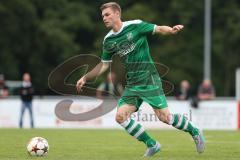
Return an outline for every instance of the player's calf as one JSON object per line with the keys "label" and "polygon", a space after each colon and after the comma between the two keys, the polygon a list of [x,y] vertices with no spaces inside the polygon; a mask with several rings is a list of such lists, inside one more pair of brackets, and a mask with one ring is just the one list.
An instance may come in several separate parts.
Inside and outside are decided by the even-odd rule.
{"label": "player's calf", "polygon": [[185,115],[177,114],[170,114],[168,115],[168,119],[167,123],[180,130],[182,130],[186,132],[187,132],[193,136],[198,135],[199,133],[198,129],[195,127],[193,125],[188,119]]}
{"label": "player's calf", "polygon": [[193,126],[193,124],[188,120],[186,116],[178,114],[170,114],[168,118],[168,124],[169,124],[176,128],[180,130],[182,130],[191,134],[196,145],[197,152],[199,153],[203,153],[205,148],[205,139],[202,132],[197,128]]}
{"label": "player's calf", "polygon": [[128,119],[122,123],[120,124],[130,135],[134,137],[140,141],[144,142],[147,146],[147,147],[151,147],[155,145],[156,143],[156,141],[149,136],[141,124],[132,119],[128,118],[130,119]]}
{"label": "player's calf", "polygon": [[124,122],[124,120],[125,122],[127,118],[124,114],[120,113],[117,113],[117,115],[115,117],[116,122],[120,124]]}

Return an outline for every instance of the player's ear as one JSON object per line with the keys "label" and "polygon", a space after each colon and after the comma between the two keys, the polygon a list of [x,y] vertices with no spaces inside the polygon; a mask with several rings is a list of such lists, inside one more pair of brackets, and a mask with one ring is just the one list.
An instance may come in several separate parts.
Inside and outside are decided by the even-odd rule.
{"label": "player's ear", "polygon": [[121,13],[119,11],[115,11],[118,17],[121,18]]}

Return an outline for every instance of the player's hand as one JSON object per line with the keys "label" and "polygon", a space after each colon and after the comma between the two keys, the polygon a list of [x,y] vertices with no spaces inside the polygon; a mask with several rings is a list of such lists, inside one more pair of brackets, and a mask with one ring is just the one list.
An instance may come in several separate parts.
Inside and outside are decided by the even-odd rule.
{"label": "player's hand", "polygon": [[184,27],[183,25],[176,25],[172,27],[172,34],[175,34],[182,30]]}
{"label": "player's hand", "polygon": [[81,90],[81,89],[86,82],[86,77],[85,76],[81,77],[77,82],[76,87],[78,94]]}

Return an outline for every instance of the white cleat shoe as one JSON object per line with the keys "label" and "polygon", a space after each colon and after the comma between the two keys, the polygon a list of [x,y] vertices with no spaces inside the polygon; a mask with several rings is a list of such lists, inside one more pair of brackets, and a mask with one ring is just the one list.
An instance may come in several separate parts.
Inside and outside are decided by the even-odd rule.
{"label": "white cleat shoe", "polygon": [[203,153],[205,149],[205,139],[203,134],[200,130],[199,133],[200,134],[193,136],[194,143],[195,141],[197,152],[199,153]]}
{"label": "white cleat shoe", "polygon": [[147,148],[146,153],[145,151],[144,157],[150,157],[154,155],[155,154],[160,151],[161,146],[159,142],[155,142],[157,143],[152,147]]}

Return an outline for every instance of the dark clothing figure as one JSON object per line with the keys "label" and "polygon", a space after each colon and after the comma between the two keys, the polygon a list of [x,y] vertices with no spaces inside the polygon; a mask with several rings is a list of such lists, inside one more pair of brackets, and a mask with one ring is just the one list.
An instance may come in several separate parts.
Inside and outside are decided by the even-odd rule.
{"label": "dark clothing figure", "polygon": [[201,100],[211,100],[215,98],[215,91],[214,87],[211,82],[211,81],[206,79],[206,81],[205,79],[199,87],[198,90],[198,99]]}
{"label": "dark clothing figure", "polygon": [[23,77],[23,83],[21,88],[20,89],[20,94],[22,103],[21,108],[20,116],[19,127],[22,128],[23,126],[23,118],[25,110],[26,109],[28,109],[30,117],[30,120],[31,128],[34,128],[33,112],[32,109],[32,103],[34,91],[34,89],[31,83],[30,79],[30,75],[27,73],[25,73]]}
{"label": "dark clothing figure", "polygon": [[5,85],[4,76],[3,74],[0,74],[0,99],[3,98],[9,97],[8,96],[8,87]]}
{"label": "dark clothing figure", "polygon": [[180,85],[180,86],[177,90],[175,96],[177,100],[187,100],[193,96],[193,95],[189,82],[187,80],[183,80]]}

